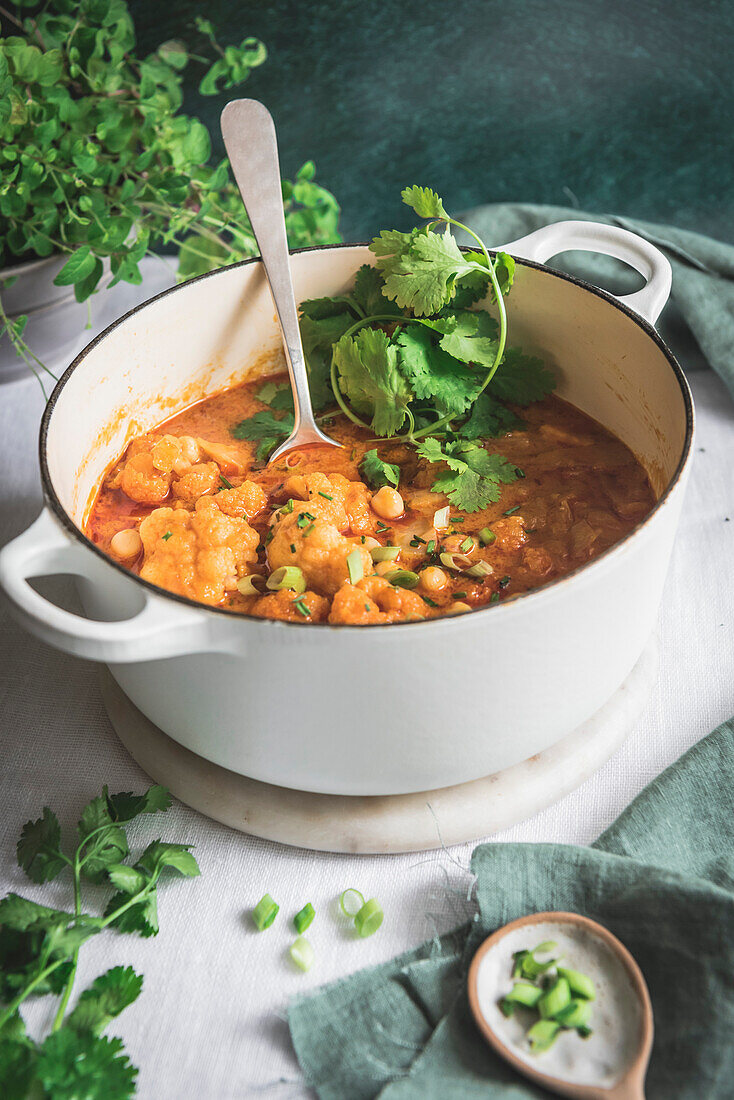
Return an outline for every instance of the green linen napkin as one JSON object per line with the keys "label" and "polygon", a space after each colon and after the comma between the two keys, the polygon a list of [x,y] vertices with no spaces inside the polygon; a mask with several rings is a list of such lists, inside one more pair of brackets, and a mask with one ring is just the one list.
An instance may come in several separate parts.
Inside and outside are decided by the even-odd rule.
{"label": "green linen napkin", "polygon": [[468,964],[479,943],[496,928],[528,912],[567,909],[590,916],[610,928],[635,955],[650,987],[657,1031],[647,1082],[647,1100],[729,1100],[734,1094],[734,717],[701,741],[648,786],[591,847],[545,844],[484,844],[475,849],[472,859],[478,905],[475,922],[373,969],[364,971],[291,1002],[289,1020],[294,1047],[307,1079],[322,1100],[474,1100],[526,1100],[549,1095],[517,1075],[491,1051],[472,1022],[464,985]]}
{"label": "green linen napkin", "polygon": [[[620,226],[642,236],[661,249],[671,262],[673,273],[671,300],[664,311],[658,328],[686,370],[711,366],[722,378],[734,397],[734,246],[687,230],[619,217],[593,214],[569,208],[523,204],[497,204],[476,208],[463,215],[463,221],[492,246],[510,242],[546,224],[567,219],[603,222]],[[563,261],[550,264],[618,294],[640,288],[641,278],[620,262],[596,254],[573,252]],[[467,237],[462,243],[474,243]]]}

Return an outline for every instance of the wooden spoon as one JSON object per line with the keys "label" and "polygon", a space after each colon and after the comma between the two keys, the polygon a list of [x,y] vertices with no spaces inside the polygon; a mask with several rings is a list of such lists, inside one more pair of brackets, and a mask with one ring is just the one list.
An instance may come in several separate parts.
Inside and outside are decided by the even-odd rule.
{"label": "wooden spoon", "polygon": [[272,116],[262,103],[251,99],[240,99],[229,102],[222,112],[220,122],[225,148],[253,230],[272,295],[281,329],[294,400],[295,418],[294,430],[285,442],[270,455],[271,462],[295,447],[317,443],[342,446],[318,429],[313,413],[290,268],[282,195],[276,132]]}
{"label": "wooden spoon", "polygon": [[[519,1072],[551,1092],[578,1100],[644,1100],[644,1082],[653,1040],[653,1015],[648,989],[639,967],[631,955],[619,940],[600,924],[581,915],[565,912],[543,912],[523,917],[508,924],[486,939],[475,955],[468,973],[468,994],[470,1006],[478,1027],[492,1048]],[[528,948],[533,948],[532,926],[547,924],[569,924],[569,934],[582,931],[586,945],[601,941],[600,954],[607,947],[622,965],[630,984],[630,998],[636,1002],[639,1018],[635,1047],[631,1049],[625,1065],[620,1065],[617,1079],[610,1086],[566,1080],[542,1071],[543,1054],[537,1055],[537,1066],[517,1054],[497,1033],[485,1014],[479,995],[479,980],[480,968],[490,952],[497,949],[508,934],[522,928],[529,929]],[[566,960],[569,967],[574,968],[574,960],[570,957]],[[578,1039],[578,1043],[593,1042],[593,1034],[589,1040]],[[502,991],[498,988],[494,1003],[501,997]],[[539,929],[537,938],[547,939]]]}

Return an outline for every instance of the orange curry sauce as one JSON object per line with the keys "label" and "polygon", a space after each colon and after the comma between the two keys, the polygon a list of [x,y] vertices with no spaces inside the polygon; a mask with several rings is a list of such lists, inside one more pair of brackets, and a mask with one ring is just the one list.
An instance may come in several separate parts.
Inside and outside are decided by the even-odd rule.
{"label": "orange curry sauce", "polygon": [[[254,396],[266,380],[261,378],[201,401],[132,443],[104,479],[86,524],[85,533],[110,556],[159,586],[198,601],[239,612],[303,623],[317,621],[366,625],[439,616],[474,609],[538,587],[573,570],[617,542],[651,511],[655,498],[646,473],[629,449],[594,420],[555,396],[517,411],[525,426],[486,444],[518,466],[525,476],[503,488],[498,503],[471,515],[451,507],[449,527],[436,530],[433,517],[448,501],[430,488],[442,466],[425,462],[403,443],[379,443],[340,414],[332,417],[325,430],[345,445],[340,449],[317,446],[295,451],[269,466],[255,460],[256,443],[235,440],[231,430],[237,422],[267,407]],[[404,513],[397,519],[381,517],[373,505],[375,494],[363,482],[358,468],[364,452],[376,446],[382,459],[400,466]],[[244,576],[258,574],[260,588],[273,569],[291,564],[302,569],[307,589],[300,595],[289,589],[243,596],[236,585]],[[397,569],[415,572],[421,578],[413,590],[393,585],[388,576]],[[400,547],[397,560],[373,563],[370,551],[380,544]],[[364,577],[351,585],[346,557],[357,547]],[[472,577],[466,570],[481,560],[492,570],[484,579]],[[439,554],[457,554],[461,572],[444,567]],[[496,536],[487,546],[476,537],[486,527]]]}

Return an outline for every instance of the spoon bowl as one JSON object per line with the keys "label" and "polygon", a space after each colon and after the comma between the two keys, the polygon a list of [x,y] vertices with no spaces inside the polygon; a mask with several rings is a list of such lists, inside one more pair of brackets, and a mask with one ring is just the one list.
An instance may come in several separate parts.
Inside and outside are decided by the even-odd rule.
{"label": "spoon bowl", "polygon": [[[552,1093],[580,1100],[644,1100],[644,1081],[653,1041],[653,1018],[649,992],[639,967],[625,946],[602,925],[581,915],[564,912],[542,912],[510,922],[485,940],[475,955],[467,978],[469,1003],[478,1028],[492,1048],[518,1071]],[[544,940],[556,941],[567,966],[590,974],[597,990],[592,1036],[583,1040],[574,1031],[562,1032],[551,1049],[534,1055],[524,1037],[526,1026],[521,1018],[505,1018],[498,1003],[511,990],[513,953],[521,949],[531,949]]]}
{"label": "spoon bowl", "polygon": [[282,194],[276,131],[272,116],[262,103],[251,98],[230,101],[222,111],[220,125],[225,147],[260,253],[280,324],[294,402],[294,428],[287,440],[272,452],[269,461],[273,461],[294,448],[315,443],[340,447],[339,443],[322,432],[316,423],[313,412],[290,267]]}

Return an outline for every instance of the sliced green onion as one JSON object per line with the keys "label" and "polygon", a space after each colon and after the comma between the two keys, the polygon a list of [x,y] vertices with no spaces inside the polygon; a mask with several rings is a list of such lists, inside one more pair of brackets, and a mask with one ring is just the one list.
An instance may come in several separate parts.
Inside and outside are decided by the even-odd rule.
{"label": "sliced green onion", "polygon": [[513,964],[512,977],[515,978],[522,977],[523,973],[522,969],[524,960],[531,954],[526,948],[513,954]]}
{"label": "sliced green onion", "polygon": [[294,502],[291,497],[279,510],[279,514],[283,515],[292,513],[294,510]]}
{"label": "sliced green onion", "polygon": [[386,574],[386,578],[393,586],[411,590],[418,586],[420,579],[419,575],[411,571],[398,569]]}
{"label": "sliced green onion", "polygon": [[507,575],[500,579],[499,584],[500,588],[506,588],[509,584],[512,578],[508,575]]}
{"label": "sliced green onion", "polygon": [[162,538],[163,541],[168,541],[172,536],[172,532],[170,531],[166,531]]}
{"label": "sliced green onion", "polygon": [[441,563],[448,569],[459,571],[460,567],[455,562],[454,556],[450,553],[446,552],[441,552],[439,556]]}
{"label": "sliced green onion", "polygon": [[543,990],[538,986],[528,982],[521,981],[515,983],[511,991],[505,999],[508,1001],[517,1003],[527,1007],[534,1007],[543,995]]}
{"label": "sliced green onion", "polygon": [[508,998],[503,998],[500,1002],[499,1006],[504,1016],[509,1018],[514,1015],[516,1004]]}
{"label": "sliced green onion", "polygon": [[322,491],[318,491],[318,495],[319,495],[326,499],[330,501],[333,501],[333,496],[326,493]]}
{"label": "sliced green onion", "polygon": [[589,1000],[573,999],[567,1006],[556,1013],[554,1018],[565,1028],[569,1029],[589,1026],[591,1019],[592,1006]]}
{"label": "sliced green onion", "polygon": [[483,561],[479,561],[470,567],[466,572],[473,577],[482,578],[492,575],[493,571],[492,567],[487,563]]}
{"label": "sliced green onion", "polygon": [[461,600],[467,597],[468,594],[465,590],[460,592],[454,592],[452,596],[452,600]]}
{"label": "sliced green onion", "polygon": [[281,566],[272,573],[268,578],[266,582],[266,586],[268,590],[273,591],[288,589],[294,591],[297,595],[306,591],[306,583],[305,578],[300,568],[295,566]]}
{"label": "sliced green onion", "polygon": [[560,1026],[556,1021],[548,1019],[541,1019],[532,1026],[527,1033],[527,1037],[530,1043],[532,1053],[540,1053],[550,1048],[555,1040],[560,1030]]}
{"label": "sliced green onion", "polygon": [[474,541],[471,537],[467,536],[459,546],[460,551],[465,553],[474,547]]}
{"label": "sliced green onion", "polygon": [[539,953],[546,953],[554,951],[558,946],[555,941],[543,941],[532,950],[531,954],[535,955]]}
{"label": "sliced green onion", "polygon": [[434,539],[430,539],[426,545],[426,555],[432,555],[436,547],[436,543]]}
{"label": "sliced green onion", "polygon": [[586,1039],[590,1037],[593,1033],[591,1028],[587,1026],[580,1026],[576,1028],[577,1033],[582,1039]]}
{"label": "sliced green onion", "polygon": [[498,603],[500,599],[500,598],[498,593],[493,593],[489,601],[490,604]]}
{"label": "sliced green onion", "polygon": [[450,507],[448,506],[436,511],[433,518],[433,526],[438,529],[445,529],[449,525]]}
{"label": "sliced green onion", "polygon": [[483,527],[480,531],[478,536],[483,545],[491,545],[496,539],[496,534],[488,527]]}
{"label": "sliced green onion", "polygon": [[354,548],[347,556],[346,561],[350,582],[353,585],[363,578],[364,574],[364,568],[361,554],[358,548]]}
{"label": "sliced green onion", "polygon": [[314,960],[314,951],[312,946],[308,940],[303,936],[299,936],[289,949],[289,953],[290,957],[296,966],[304,972],[309,970],[313,964]]}
{"label": "sliced green onion", "polygon": [[557,1014],[570,1004],[571,998],[569,985],[565,978],[557,978],[539,1000],[537,1006],[541,1018],[555,1018]]}
{"label": "sliced green onion", "polygon": [[237,581],[236,586],[240,594],[244,596],[257,595],[261,595],[265,587],[265,580],[260,574],[254,574],[241,577]]}
{"label": "sliced green onion", "polygon": [[590,1001],[595,999],[595,988],[593,982],[584,974],[575,970],[559,967],[556,969],[559,977],[565,978],[569,985],[571,991],[575,996],[583,998]]}
{"label": "sliced green onion", "polygon": [[299,528],[305,528],[317,518],[314,515],[308,512],[303,512],[298,515],[296,523]]}
{"label": "sliced green onion", "polygon": [[350,918],[354,918],[364,905],[365,901],[364,897],[361,892],[353,888],[348,888],[340,895],[339,902],[340,907],[345,916]]}
{"label": "sliced green onion", "polygon": [[293,921],[295,927],[299,935],[307,929],[313,921],[315,916],[315,911],[313,905],[309,902],[294,916]]}
{"label": "sliced green onion", "polygon": [[306,617],[310,617],[310,611],[308,607],[303,600],[299,598],[293,601],[293,605],[301,616]]}
{"label": "sliced green onion", "polygon": [[503,516],[509,516],[516,512],[521,508],[519,504],[512,507],[503,512]]}
{"label": "sliced green onion", "polygon": [[431,598],[426,596],[421,597],[427,605],[433,608],[437,608],[439,606],[438,603]]}
{"label": "sliced green onion", "polygon": [[271,926],[280,908],[268,892],[260,900],[252,911],[253,920],[259,932]]}
{"label": "sliced green onion", "polygon": [[397,559],[400,553],[400,548],[393,546],[379,546],[370,550],[370,552],[373,562],[393,561]]}
{"label": "sliced green onion", "polygon": [[356,914],[354,918],[355,927],[360,937],[365,938],[372,935],[378,930],[382,923],[384,918],[384,913],[379,903],[376,898],[372,898],[365,903]]}
{"label": "sliced green onion", "polygon": [[224,476],[220,472],[219,479],[222,484],[224,488],[229,490],[233,488],[232,483]]}

